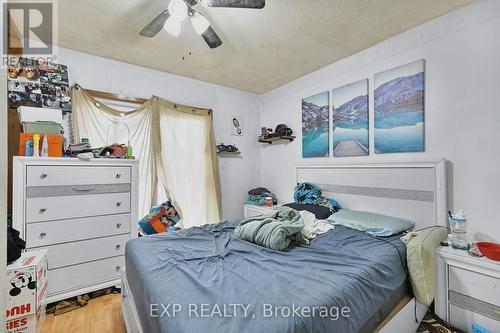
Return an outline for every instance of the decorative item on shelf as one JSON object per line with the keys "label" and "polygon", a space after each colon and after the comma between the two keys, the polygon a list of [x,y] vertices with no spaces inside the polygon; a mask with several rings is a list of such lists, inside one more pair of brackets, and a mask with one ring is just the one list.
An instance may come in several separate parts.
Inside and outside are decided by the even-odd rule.
{"label": "decorative item on shelf", "polygon": [[220,154],[240,154],[240,152],[238,148],[234,145],[226,145],[222,143],[218,145],[217,146],[217,153]]}
{"label": "decorative item on shelf", "polygon": [[293,131],[287,125],[283,124],[279,124],[274,131],[270,128],[262,127],[261,131],[261,135],[259,135],[258,140],[259,142],[264,143],[272,144],[273,142],[286,140],[293,141],[296,137],[292,135]]}
{"label": "decorative item on shelf", "polygon": [[258,139],[261,140],[267,139],[269,136],[273,131],[273,129],[272,128],[262,127],[261,130],[261,135],[259,135]]}

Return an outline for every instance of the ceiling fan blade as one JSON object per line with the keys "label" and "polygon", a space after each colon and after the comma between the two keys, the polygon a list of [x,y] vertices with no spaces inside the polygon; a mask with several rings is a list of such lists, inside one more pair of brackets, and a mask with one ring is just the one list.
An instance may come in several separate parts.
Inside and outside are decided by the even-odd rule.
{"label": "ceiling fan blade", "polygon": [[139,34],[145,37],[153,37],[161,31],[170,15],[168,11],[169,10],[165,10],[156,17],[147,25],[139,32]]}
{"label": "ceiling fan blade", "polygon": [[219,37],[213,29],[209,26],[203,34],[201,35],[202,37],[211,49],[213,49],[218,47],[223,44],[222,43],[221,39]]}
{"label": "ceiling fan blade", "polygon": [[209,7],[221,7],[240,8],[261,9],[265,7],[265,0],[201,0],[200,2],[205,5]]}

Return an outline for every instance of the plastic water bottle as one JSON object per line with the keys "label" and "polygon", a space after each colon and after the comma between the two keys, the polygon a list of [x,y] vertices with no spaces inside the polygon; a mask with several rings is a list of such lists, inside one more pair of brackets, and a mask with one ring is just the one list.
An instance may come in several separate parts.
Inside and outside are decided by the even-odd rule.
{"label": "plastic water bottle", "polygon": [[466,236],[467,221],[464,212],[461,210],[449,216],[449,222],[451,227],[452,233],[452,247],[458,249],[467,250],[468,246]]}

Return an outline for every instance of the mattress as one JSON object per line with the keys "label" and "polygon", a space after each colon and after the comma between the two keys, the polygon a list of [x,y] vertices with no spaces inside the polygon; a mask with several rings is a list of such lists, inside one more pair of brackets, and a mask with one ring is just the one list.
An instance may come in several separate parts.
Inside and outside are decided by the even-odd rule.
{"label": "mattress", "polygon": [[398,236],[379,239],[362,232],[340,226],[317,237],[308,245],[295,246],[284,252],[271,250],[236,238],[233,232],[238,223],[234,221],[134,239],[128,242],[126,248],[126,274],[134,299],[141,324],[145,332],[294,332],[359,332],[375,326],[392,309],[388,305],[397,303],[404,294],[402,290],[406,284],[406,248]]}

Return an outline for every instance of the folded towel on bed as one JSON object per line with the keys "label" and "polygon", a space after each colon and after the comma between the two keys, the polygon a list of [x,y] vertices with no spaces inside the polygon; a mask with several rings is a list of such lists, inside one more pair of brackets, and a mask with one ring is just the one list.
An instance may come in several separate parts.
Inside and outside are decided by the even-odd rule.
{"label": "folded towel on bed", "polygon": [[249,218],[242,221],[238,227],[236,227],[234,233],[239,238],[271,249],[280,251],[285,249],[293,242],[304,244],[309,243],[302,233],[304,226],[304,221],[299,212],[288,207],[280,207],[268,214]]}

